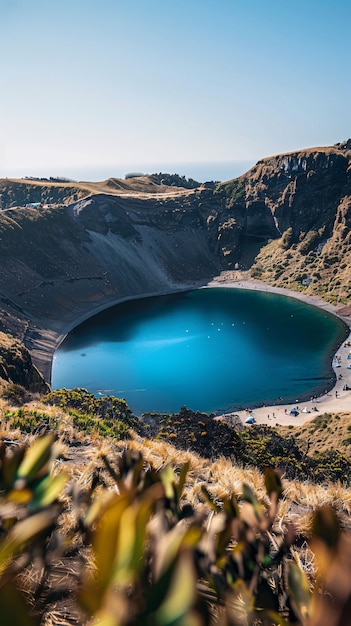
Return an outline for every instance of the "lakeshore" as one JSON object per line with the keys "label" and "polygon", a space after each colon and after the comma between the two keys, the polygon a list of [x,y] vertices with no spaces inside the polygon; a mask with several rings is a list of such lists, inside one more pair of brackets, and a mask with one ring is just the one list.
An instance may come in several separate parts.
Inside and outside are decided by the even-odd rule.
{"label": "lakeshore", "polygon": [[[315,390],[318,395],[308,402],[302,401],[300,397],[290,394],[284,396],[295,404],[279,403],[278,399],[274,405],[266,406],[262,405],[258,408],[254,408],[253,415],[257,423],[295,425],[304,423],[317,415],[320,410],[324,412],[349,411],[351,406],[351,392],[342,390],[345,384],[351,386],[351,370],[347,370],[347,360],[348,350],[342,346],[348,341],[344,333],[344,342],[338,351],[341,361],[334,370],[336,380],[341,375],[341,380],[337,380],[332,392],[330,390],[334,377],[325,382],[328,391],[324,393],[324,385]],[[261,281],[248,279],[247,273],[237,271],[227,272],[222,273],[208,283],[200,285],[182,285],[180,289],[163,291],[156,295],[164,295],[181,291],[198,290],[202,288],[221,287],[231,289],[235,288],[247,291],[267,292],[280,295],[304,302],[334,315],[340,319],[349,327],[349,320],[343,316],[339,315],[333,306],[315,297],[310,297],[295,291],[279,288],[275,288]],[[259,399],[255,401],[250,392],[244,401],[237,405],[243,409],[258,406]],[[244,423],[250,413],[246,410],[237,410],[233,409],[230,411],[216,411],[225,415],[233,413],[239,416]],[[245,379],[250,386],[250,379],[257,379],[258,374],[254,372],[252,365],[245,374]],[[289,414],[292,406],[298,406],[298,413],[296,417]],[[138,296],[123,298],[122,302],[143,298],[140,293]],[[98,384],[99,389],[115,387],[110,380],[107,385]],[[278,398],[279,394],[266,395],[266,404],[269,397]],[[191,400],[185,398],[184,403],[191,407]],[[67,381],[61,381],[59,386],[67,386]],[[330,364],[332,357],[331,351],[327,356]],[[80,381],[73,386],[85,386]],[[156,294],[148,293],[144,297],[149,297]],[[85,352],[84,362],[88,360]],[[297,349],[296,359],[300,353]],[[121,390],[119,396],[124,397]],[[211,384],[216,385],[215,379]],[[67,375],[68,368],[64,368]],[[94,314],[90,312],[89,318]],[[117,304],[122,304],[121,299]],[[138,408],[134,409],[138,414]],[[279,323],[277,318],[275,323]],[[309,375],[305,372],[304,376]],[[342,350],[345,354],[341,354]],[[306,398],[306,394],[302,397]]]}
{"label": "lakeshore", "polygon": [[[275,287],[258,280],[249,280],[239,271],[234,272],[225,272],[205,286],[210,287],[221,287],[253,290],[274,293],[291,297],[325,310],[338,317],[348,326],[350,333],[348,337],[339,348],[333,358],[333,369],[337,378],[333,389],[316,398],[300,402],[299,397],[294,404],[283,403],[255,408],[249,411],[250,407],[244,410],[234,412],[234,414],[239,416],[243,424],[251,414],[257,424],[278,425],[301,425],[326,412],[334,413],[351,411],[351,390],[344,390],[344,385],[351,387],[351,369],[347,369],[351,361],[347,358],[351,348],[351,340],[351,316],[341,316],[337,311],[337,307],[315,296],[310,296],[287,289]],[[297,407],[298,415],[290,415],[290,411],[293,407]],[[225,413],[220,418],[233,413]]]}

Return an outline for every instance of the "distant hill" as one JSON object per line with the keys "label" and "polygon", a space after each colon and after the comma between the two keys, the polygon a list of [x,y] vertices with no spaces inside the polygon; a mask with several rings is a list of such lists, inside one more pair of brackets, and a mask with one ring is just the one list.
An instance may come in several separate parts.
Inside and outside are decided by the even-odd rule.
{"label": "distant hill", "polygon": [[127,175],[125,179],[113,178],[98,182],[71,181],[55,177],[45,178],[30,177],[22,179],[14,179],[8,178],[0,179],[0,210],[16,207],[23,207],[27,205],[39,203],[44,205],[51,204],[60,204],[67,205],[89,195],[103,193],[113,194],[134,193],[150,194],[157,193],[176,193],[180,190],[173,188],[192,189],[199,187],[201,183],[177,174],[160,174],[145,175],[141,174]]}

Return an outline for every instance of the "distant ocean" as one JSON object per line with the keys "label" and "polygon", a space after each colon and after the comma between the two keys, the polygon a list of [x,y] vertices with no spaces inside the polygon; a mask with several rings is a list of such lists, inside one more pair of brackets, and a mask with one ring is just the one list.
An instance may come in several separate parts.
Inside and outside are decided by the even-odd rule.
{"label": "distant ocean", "polygon": [[240,176],[249,170],[255,163],[255,161],[224,161],[222,162],[184,162],[162,163],[141,164],[94,167],[68,168],[66,172],[53,172],[49,175],[56,176],[64,176],[75,180],[88,181],[100,181],[111,177],[118,178],[124,178],[126,174],[131,173],[151,174],[160,172],[183,175],[188,178],[192,178],[200,182],[213,181],[225,181]]}

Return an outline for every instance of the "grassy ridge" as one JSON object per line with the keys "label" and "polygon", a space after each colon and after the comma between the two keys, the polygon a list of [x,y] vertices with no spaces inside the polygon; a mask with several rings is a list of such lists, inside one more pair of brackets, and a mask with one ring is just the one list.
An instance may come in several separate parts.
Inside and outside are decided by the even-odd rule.
{"label": "grassy ridge", "polygon": [[[135,417],[124,400],[112,397],[98,398],[83,389],[65,390],[51,392],[43,398],[39,409],[26,404],[18,408],[8,408],[4,413],[4,422],[15,428],[20,429],[23,433],[46,432],[50,429],[57,430],[61,418],[51,416],[54,407],[58,407],[68,415],[75,430],[89,435],[96,434],[118,440],[125,440],[135,433],[152,441],[161,441],[172,443],[178,450],[189,451],[212,460],[222,457],[230,459],[241,467],[254,466],[263,472],[267,467],[278,468],[289,480],[307,480],[317,483],[325,481],[340,481],[347,487],[351,482],[351,462],[349,453],[351,444],[351,414],[332,417],[328,414],[320,415],[307,424],[297,428],[254,425],[248,428],[237,424],[230,424],[203,413],[190,411],[185,406],[177,413],[171,415],[145,414],[142,419]],[[23,404],[23,394],[19,393],[18,401]],[[5,389],[2,397],[8,397],[9,391]],[[333,437],[333,448],[329,445]]]}
{"label": "grassy ridge", "polygon": [[[348,536],[343,530],[350,516],[348,491],[337,488],[281,482],[279,474],[271,470],[263,474],[255,470],[244,470],[222,457],[213,462],[188,451],[181,452],[165,442],[135,437],[126,442],[100,436],[96,431],[88,436],[74,426],[74,417],[57,406],[35,403],[21,407],[25,413],[14,418],[25,421],[31,411],[48,432],[42,437],[27,436],[26,444],[8,414],[9,407],[3,402],[1,409],[3,415],[0,451],[0,607],[2,624],[24,626],[82,625],[87,623],[112,624],[122,626],[216,626],[271,626],[275,625],[322,626],[326,623],[318,617],[329,607],[338,617],[336,606],[347,611],[347,589],[351,583],[344,570],[345,559],[351,558]],[[335,584],[343,589],[342,595],[335,595]],[[335,620],[327,623],[339,626],[348,623]]]}

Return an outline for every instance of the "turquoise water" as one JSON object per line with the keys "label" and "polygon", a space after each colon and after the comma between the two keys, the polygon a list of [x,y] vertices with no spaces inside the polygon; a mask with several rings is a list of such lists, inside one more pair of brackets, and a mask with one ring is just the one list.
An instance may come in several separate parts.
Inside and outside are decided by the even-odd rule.
{"label": "turquoise water", "polygon": [[326,312],[293,299],[273,294],[239,289],[213,288],[125,302],[98,314],[72,331],[55,353],[52,372],[53,389],[83,387],[96,394],[124,397],[133,411],[139,414],[146,411],[177,411],[184,405],[191,409],[209,412],[243,408],[283,401],[293,402],[308,398],[332,387],[335,378],[331,367],[332,355],[347,335],[343,322]]}

